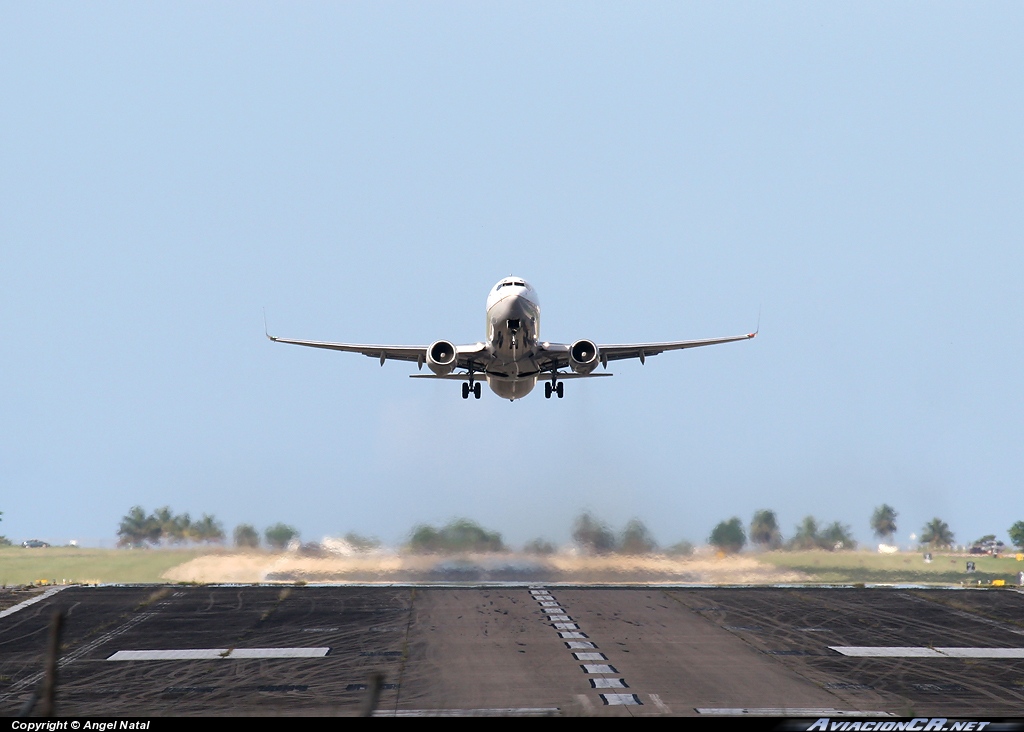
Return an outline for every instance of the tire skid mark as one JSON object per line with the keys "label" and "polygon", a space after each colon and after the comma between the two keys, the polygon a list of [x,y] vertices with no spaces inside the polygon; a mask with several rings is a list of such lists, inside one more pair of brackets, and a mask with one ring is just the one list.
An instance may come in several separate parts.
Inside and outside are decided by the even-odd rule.
{"label": "tire skid mark", "polygon": [[[97,648],[158,614],[164,608],[177,598],[186,594],[180,591],[174,593],[166,599],[156,604],[153,609],[130,618],[119,626],[73,650],[61,656],[57,664],[58,669],[62,669],[73,663]],[[0,700],[6,701],[26,688],[37,685],[44,678],[44,671],[39,671],[11,685],[7,692]]]}

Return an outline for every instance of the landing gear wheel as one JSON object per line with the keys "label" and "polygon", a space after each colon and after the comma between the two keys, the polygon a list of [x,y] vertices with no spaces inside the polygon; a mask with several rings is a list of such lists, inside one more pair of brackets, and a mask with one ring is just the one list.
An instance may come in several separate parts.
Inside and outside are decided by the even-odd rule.
{"label": "landing gear wheel", "polygon": [[462,399],[468,399],[469,393],[469,384],[464,382],[462,385]]}
{"label": "landing gear wheel", "polygon": [[544,386],[545,392],[545,398],[550,399],[552,395],[552,384],[549,382],[545,382]]}
{"label": "landing gear wheel", "polygon": [[472,389],[475,399],[481,399],[481,384],[478,382],[474,384]]}
{"label": "landing gear wheel", "polygon": [[560,399],[563,398],[563,391],[564,383],[559,382],[554,388],[557,393],[557,397]]}

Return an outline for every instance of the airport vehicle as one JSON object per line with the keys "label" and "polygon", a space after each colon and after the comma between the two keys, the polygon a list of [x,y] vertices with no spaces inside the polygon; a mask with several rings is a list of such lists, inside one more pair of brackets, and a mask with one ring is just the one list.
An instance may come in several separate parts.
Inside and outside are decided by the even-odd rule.
{"label": "airport vehicle", "polygon": [[47,543],[37,539],[31,539],[23,542],[22,545],[23,548],[48,548],[50,545]]}
{"label": "airport vehicle", "polygon": [[637,358],[643,363],[647,357],[670,351],[752,339],[758,332],[728,337],[698,340],[600,345],[588,339],[580,339],[569,344],[541,341],[539,335],[540,307],[536,291],[522,278],[512,276],[501,279],[491,290],[486,300],[486,341],[468,345],[456,345],[446,340],[438,340],[427,346],[406,346],[336,343],[282,338],[265,334],[275,342],[357,353],[380,360],[381,367],[388,360],[415,362],[420,369],[426,364],[432,374],[412,374],[412,378],[446,379],[462,381],[462,397],[467,400],[470,394],[479,399],[481,395],[481,382],[485,380],[494,393],[511,401],[524,397],[532,391],[538,381],[544,380],[545,398],[563,397],[565,380],[609,376],[608,372],[594,372],[599,364],[606,369],[609,361]]}

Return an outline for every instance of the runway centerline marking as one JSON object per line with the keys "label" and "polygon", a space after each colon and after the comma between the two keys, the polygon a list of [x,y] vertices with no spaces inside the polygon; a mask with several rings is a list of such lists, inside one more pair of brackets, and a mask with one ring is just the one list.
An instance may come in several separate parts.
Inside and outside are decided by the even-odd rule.
{"label": "runway centerline marking", "polygon": [[[561,639],[582,639],[580,640],[565,640],[565,645],[576,661],[609,661],[604,653],[597,651],[595,642],[581,640],[588,636],[579,630],[579,627],[546,589],[538,587],[529,590],[548,618]],[[637,694],[625,694],[603,693],[599,695],[604,705],[619,706],[639,706],[643,704]],[[613,689],[630,688],[622,677],[611,678],[601,676],[588,679],[592,689]],[[620,674],[612,664],[583,663],[578,667],[588,675]],[[585,709],[589,709],[589,702],[586,697],[580,696]],[[566,613],[561,615],[553,613]]]}
{"label": "runway centerline marking", "polygon": [[581,668],[588,674],[616,674],[620,673],[615,669],[615,667],[609,664],[581,664]]}
{"label": "runway centerline marking", "polygon": [[608,659],[604,653],[598,652],[577,652],[572,655],[579,661],[607,661]]}
{"label": "runway centerline marking", "polygon": [[612,678],[600,677],[590,679],[591,687],[594,688],[628,688],[628,686],[622,678]]}
{"label": "runway centerline marking", "polygon": [[642,703],[636,694],[600,694],[600,696],[606,705],[641,705]]}
{"label": "runway centerline marking", "polygon": [[263,648],[229,649],[224,648],[198,649],[131,650],[118,651],[105,660],[111,661],[188,660],[203,660],[293,658],[318,658],[327,656],[330,651],[330,647],[319,647],[315,648]]}

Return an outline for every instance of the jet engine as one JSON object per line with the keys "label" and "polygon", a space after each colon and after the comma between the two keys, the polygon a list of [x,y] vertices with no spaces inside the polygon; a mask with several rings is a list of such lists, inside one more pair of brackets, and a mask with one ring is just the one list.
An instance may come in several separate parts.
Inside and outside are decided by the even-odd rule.
{"label": "jet engine", "polygon": [[431,371],[438,376],[443,376],[451,373],[457,364],[457,355],[456,348],[451,342],[440,340],[433,343],[427,350],[426,362]]}
{"label": "jet engine", "polygon": [[576,341],[570,346],[569,353],[569,364],[573,372],[580,374],[588,374],[594,370],[600,361],[599,357],[598,348],[595,343],[589,340],[582,339]]}

